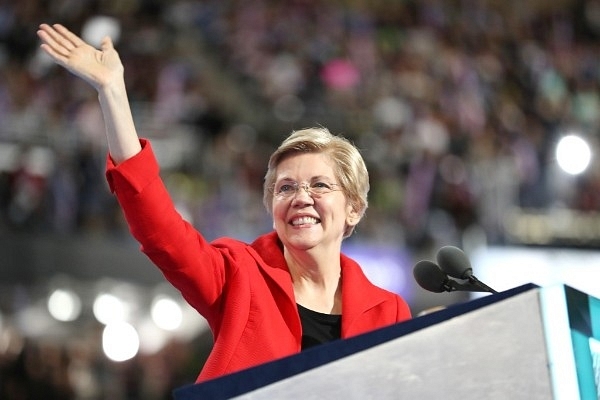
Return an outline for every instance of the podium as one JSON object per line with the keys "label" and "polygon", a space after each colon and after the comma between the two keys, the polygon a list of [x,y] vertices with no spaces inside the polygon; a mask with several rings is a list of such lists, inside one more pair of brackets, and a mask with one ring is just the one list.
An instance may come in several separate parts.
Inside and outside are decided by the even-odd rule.
{"label": "podium", "polygon": [[597,377],[600,344],[600,300],[565,285],[544,287],[528,284],[496,294],[489,295],[352,338],[331,342],[282,359],[201,383],[180,387],[173,392],[174,400],[209,399],[416,399],[499,400],[598,399]]}

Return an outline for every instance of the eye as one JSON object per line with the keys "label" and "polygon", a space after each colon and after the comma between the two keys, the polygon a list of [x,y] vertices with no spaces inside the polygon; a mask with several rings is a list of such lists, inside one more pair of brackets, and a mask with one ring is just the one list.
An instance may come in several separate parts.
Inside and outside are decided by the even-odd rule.
{"label": "eye", "polygon": [[314,183],[311,186],[311,190],[316,193],[325,193],[329,192],[333,190],[333,186],[334,185],[319,181]]}
{"label": "eye", "polygon": [[288,194],[294,192],[295,192],[295,185],[291,183],[281,183],[276,188],[275,193],[282,194]]}
{"label": "eye", "polygon": [[328,184],[324,182],[316,182],[311,186],[314,188],[318,188],[331,189],[331,185]]}

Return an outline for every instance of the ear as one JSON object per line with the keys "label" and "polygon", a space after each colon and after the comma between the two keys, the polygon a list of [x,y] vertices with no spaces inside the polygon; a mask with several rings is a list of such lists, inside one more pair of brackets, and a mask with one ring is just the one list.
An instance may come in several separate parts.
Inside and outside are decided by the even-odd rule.
{"label": "ear", "polygon": [[361,215],[352,208],[351,208],[346,218],[346,224],[349,226],[356,226],[359,222],[361,219]]}

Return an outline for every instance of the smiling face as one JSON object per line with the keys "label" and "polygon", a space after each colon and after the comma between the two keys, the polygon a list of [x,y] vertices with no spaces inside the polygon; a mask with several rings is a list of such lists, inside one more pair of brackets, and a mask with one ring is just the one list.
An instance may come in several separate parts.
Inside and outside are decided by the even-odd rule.
{"label": "smiling face", "polygon": [[324,153],[297,153],[287,157],[278,164],[275,182],[275,187],[281,187],[281,182],[298,183],[301,187],[296,192],[287,197],[275,195],[272,200],[273,209],[274,227],[283,243],[290,250],[331,249],[339,252],[346,227],[358,223],[359,219],[357,214],[347,200],[343,190],[336,190],[316,196],[310,194],[306,187],[314,187],[326,185],[339,184],[336,179],[331,160]]}

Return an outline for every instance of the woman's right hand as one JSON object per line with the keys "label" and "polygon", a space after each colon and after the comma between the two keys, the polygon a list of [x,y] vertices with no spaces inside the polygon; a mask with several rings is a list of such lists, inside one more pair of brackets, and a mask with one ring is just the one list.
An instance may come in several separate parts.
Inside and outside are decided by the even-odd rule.
{"label": "woman's right hand", "polygon": [[64,67],[75,75],[83,79],[99,91],[117,81],[123,80],[123,66],[110,38],[106,37],[102,40],[100,49],[94,48],[79,37],[60,24],[49,25],[41,24],[37,33],[42,42],[41,47],[56,63]]}
{"label": "woman's right hand", "polygon": [[98,92],[98,97],[105,121],[109,152],[114,162],[119,163],[138,153],[141,149],[127,97],[124,79],[124,68],[110,38],[106,36],[102,41],[100,49],[94,48],[60,24],[49,25],[41,24],[37,33],[42,42],[41,47],[54,61],[93,86]]}

